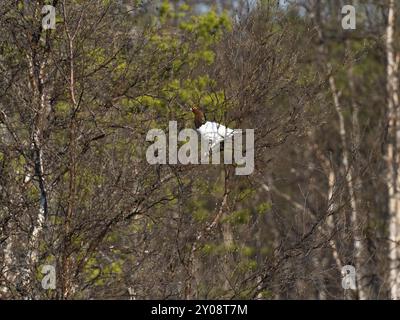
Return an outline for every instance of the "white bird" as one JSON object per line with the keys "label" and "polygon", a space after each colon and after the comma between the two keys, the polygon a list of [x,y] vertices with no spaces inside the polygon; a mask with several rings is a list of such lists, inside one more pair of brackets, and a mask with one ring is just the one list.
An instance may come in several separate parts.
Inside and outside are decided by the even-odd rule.
{"label": "white bird", "polygon": [[235,132],[235,130],[228,128],[221,124],[214,122],[206,121],[204,114],[202,111],[195,107],[192,107],[191,109],[195,116],[194,120],[195,126],[197,130],[200,134],[202,138],[209,142],[210,148],[211,150],[219,143],[223,144],[223,142],[227,137],[231,137]]}

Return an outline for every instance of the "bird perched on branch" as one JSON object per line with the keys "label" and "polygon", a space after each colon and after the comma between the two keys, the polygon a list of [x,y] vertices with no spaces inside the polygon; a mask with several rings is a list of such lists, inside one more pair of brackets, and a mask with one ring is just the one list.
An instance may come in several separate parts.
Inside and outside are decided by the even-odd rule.
{"label": "bird perched on branch", "polygon": [[206,121],[204,114],[200,109],[196,107],[192,107],[191,110],[194,114],[194,122],[196,129],[200,134],[202,138],[209,142],[210,147],[211,151],[219,142],[223,148],[223,141],[228,137],[232,136],[235,132],[234,130],[215,122]]}

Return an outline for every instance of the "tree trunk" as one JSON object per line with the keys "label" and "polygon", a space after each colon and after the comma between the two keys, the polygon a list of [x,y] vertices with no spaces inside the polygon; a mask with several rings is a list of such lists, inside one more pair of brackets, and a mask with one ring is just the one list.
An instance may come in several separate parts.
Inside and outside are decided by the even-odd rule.
{"label": "tree trunk", "polygon": [[[360,300],[369,299],[367,291],[368,283],[366,283],[366,277],[367,269],[364,262],[365,243],[363,237],[362,229],[365,223],[360,214],[359,208],[354,185],[356,180],[356,175],[353,167],[350,163],[350,156],[347,143],[348,135],[346,128],[344,117],[344,111],[340,99],[341,94],[337,88],[336,81],[332,73],[333,69],[329,59],[329,54],[323,29],[320,3],[316,1],[315,10],[315,23],[320,44],[318,50],[320,60],[321,68],[327,71],[328,75],[329,87],[331,92],[335,110],[339,121],[339,133],[342,150],[342,166],[344,170],[345,180],[348,191],[351,212],[350,214],[351,228],[353,235],[354,265],[356,270],[357,282],[357,289]],[[356,124],[358,127],[358,120]]]}
{"label": "tree trunk", "polygon": [[391,298],[396,300],[400,298],[400,275],[398,262],[400,255],[399,249],[400,233],[400,178],[397,173],[399,163],[400,131],[399,88],[398,70],[400,55],[395,53],[394,44],[394,33],[396,19],[395,14],[395,0],[390,0],[386,35],[387,65],[387,99],[388,108],[387,112],[388,122],[388,143],[386,152],[387,170],[387,180],[389,208],[389,257],[390,271],[389,276],[390,292]]}
{"label": "tree trunk", "polygon": [[[45,78],[46,67],[45,56],[39,61],[36,52],[33,52],[31,57],[27,57],[29,64],[29,74],[30,82],[33,98],[33,104],[36,110],[31,137],[31,150],[33,155],[34,169],[34,176],[37,178],[40,197],[39,202],[39,209],[37,215],[34,220],[33,230],[29,237],[28,248],[26,259],[26,267],[22,275],[23,288],[29,292],[32,288],[31,284],[36,276],[36,269],[39,258],[39,243],[48,213],[48,205],[46,185],[44,176],[43,143],[43,132],[47,117],[50,110],[48,95]],[[28,294],[28,296],[33,297],[33,295]]]}

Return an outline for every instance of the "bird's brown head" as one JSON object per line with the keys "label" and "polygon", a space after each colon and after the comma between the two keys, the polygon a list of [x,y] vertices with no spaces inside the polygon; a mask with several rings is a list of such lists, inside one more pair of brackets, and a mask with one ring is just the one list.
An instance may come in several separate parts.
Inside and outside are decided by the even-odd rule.
{"label": "bird's brown head", "polygon": [[202,126],[205,122],[205,118],[203,112],[197,107],[191,107],[191,111],[193,112],[195,117],[194,119],[195,127],[198,128]]}

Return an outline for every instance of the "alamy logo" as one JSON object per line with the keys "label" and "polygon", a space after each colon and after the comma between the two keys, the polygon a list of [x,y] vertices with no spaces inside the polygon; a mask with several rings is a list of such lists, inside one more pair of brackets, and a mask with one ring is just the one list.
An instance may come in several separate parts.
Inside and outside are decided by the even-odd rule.
{"label": "alamy logo", "polygon": [[[178,133],[176,121],[169,121],[168,144],[167,148],[167,136],[162,129],[152,129],[147,133],[146,140],[155,142],[147,148],[146,155],[147,162],[150,164],[167,164],[167,150],[168,148],[168,164],[185,164],[209,164],[211,155],[211,164],[220,164],[221,145],[223,142],[223,164],[236,164],[235,171],[235,175],[250,175],[254,170],[254,129],[246,129],[245,132],[246,141],[244,153],[242,142],[242,130],[238,129],[233,130],[232,134],[222,137],[218,137],[209,141],[201,138],[200,140],[201,148],[199,160],[199,136],[196,130],[188,128],[182,130]],[[183,143],[178,150],[178,141]],[[219,135],[217,129],[215,135]]]}
{"label": "alamy logo", "polygon": [[342,271],[343,278],[342,281],[342,288],[346,290],[350,289],[352,290],[356,290],[356,271],[354,266],[350,265],[347,265],[343,266],[341,271]]}
{"label": "alamy logo", "polygon": [[51,265],[44,265],[41,270],[41,273],[45,275],[44,276],[41,282],[42,288],[46,290],[49,289],[56,289],[56,274],[55,267]]}
{"label": "alamy logo", "polygon": [[42,8],[41,13],[45,15],[42,20],[42,27],[44,30],[51,29],[56,29],[56,14],[55,7],[51,5],[44,5]]}
{"label": "alamy logo", "polygon": [[354,6],[352,5],[344,5],[342,8],[341,13],[346,15],[342,18],[342,28],[345,30],[352,30],[356,29],[356,11]]}

